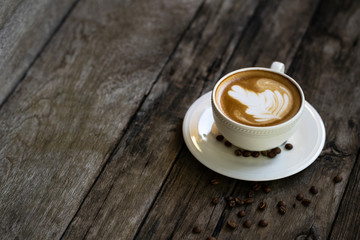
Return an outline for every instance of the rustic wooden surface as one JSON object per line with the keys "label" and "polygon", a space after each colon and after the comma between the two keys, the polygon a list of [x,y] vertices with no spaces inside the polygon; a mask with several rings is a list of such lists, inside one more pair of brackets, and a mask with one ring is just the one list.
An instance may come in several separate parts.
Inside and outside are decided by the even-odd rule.
{"label": "rustic wooden surface", "polygon": [[[360,185],[359,143],[360,97],[359,69],[360,1],[260,0],[223,1],[209,0],[99,1],[93,0],[65,1],[63,5],[50,1],[40,1],[33,13],[20,15],[26,6],[32,6],[36,1],[24,0],[0,4],[0,46],[15,42],[0,52],[0,82],[1,86],[0,133],[0,239],[205,239],[210,236],[223,239],[360,239],[360,212],[358,208]],[[204,167],[190,153],[184,143],[181,130],[183,117],[190,105],[203,94],[210,91],[219,77],[232,70],[248,66],[269,66],[273,60],[283,61],[287,67],[287,73],[295,78],[303,88],[307,100],[317,109],[325,124],[327,137],[325,146],[319,158],[306,170],[285,179],[267,182],[271,188],[271,193],[255,192],[255,202],[250,205],[232,208],[227,207],[225,197],[231,195],[243,198],[251,187],[249,182],[224,177]],[[313,200],[309,207],[302,206],[295,198],[298,192]],[[275,206],[280,199],[288,202],[287,213],[281,216]],[[270,206],[263,212],[257,211],[257,204],[264,199]],[[39,25],[36,36],[27,44],[20,44],[34,34],[33,24]],[[7,29],[16,29],[17,24],[24,28],[14,35],[6,34]],[[270,223],[265,229],[256,225],[262,217]],[[16,16],[23,16],[31,23],[23,25],[16,21]],[[228,219],[237,223],[237,228],[233,231],[226,226]],[[247,218],[254,223],[250,230],[241,226]],[[344,178],[342,182],[334,185],[332,178],[339,174]],[[313,185],[320,189],[317,195],[309,194],[309,188]],[[245,210],[248,215],[243,218],[237,218],[238,210]],[[193,234],[192,229],[197,225],[203,230],[198,234]],[[208,182],[217,177],[221,182],[215,186]],[[210,204],[213,197],[220,197],[218,205]]]}
{"label": "rustic wooden surface", "polygon": [[49,0],[14,0],[6,1],[0,1],[0,70],[0,106],[31,66],[41,52],[44,47],[54,34],[67,16],[76,2],[76,0],[53,1]]}

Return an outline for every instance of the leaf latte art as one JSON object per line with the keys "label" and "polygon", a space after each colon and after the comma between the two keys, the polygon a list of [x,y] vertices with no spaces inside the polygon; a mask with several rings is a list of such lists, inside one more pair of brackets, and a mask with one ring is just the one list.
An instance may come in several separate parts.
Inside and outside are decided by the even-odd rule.
{"label": "leaf latte art", "polygon": [[[287,89],[282,86],[278,86],[276,90],[271,90],[267,89],[261,92],[255,92],[251,90],[248,90],[238,85],[234,85],[228,92],[229,95],[247,107],[245,112],[253,117],[253,121],[250,121],[241,116],[237,116],[246,122],[253,123],[259,122],[263,124],[270,123],[282,118],[287,115],[290,110],[291,101],[292,103],[291,95]],[[257,83],[261,90],[264,87],[265,89],[269,82],[271,86],[271,80],[267,79],[259,79]]]}
{"label": "leaf latte art", "polygon": [[246,125],[253,126],[274,126],[285,122],[295,116],[300,108],[302,101],[302,96],[296,85],[291,81],[285,77],[271,72],[251,70],[249,71],[241,72],[231,75],[220,83],[215,92],[215,98],[221,111],[229,118],[236,122]]}

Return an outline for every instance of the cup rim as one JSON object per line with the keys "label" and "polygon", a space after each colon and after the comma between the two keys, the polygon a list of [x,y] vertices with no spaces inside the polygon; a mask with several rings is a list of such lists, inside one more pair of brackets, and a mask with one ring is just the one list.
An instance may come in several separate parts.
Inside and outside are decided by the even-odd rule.
{"label": "cup rim", "polygon": [[[217,111],[220,115],[233,124],[237,126],[238,126],[252,130],[271,130],[283,127],[288,125],[292,123],[294,120],[299,118],[303,111],[303,109],[305,105],[305,97],[302,89],[298,83],[292,78],[286,74],[272,69],[271,68],[259,67],[246,67],[248,68],[244,68],[238,69],[228,73],[218,80],[213,89],[211,96],[211,100]],[[220,83],[226,79],[230,76],[240,72],[250,71],[251,70],[258,70],[270,72],[280,75],[288,79],[289,80],[296,86],[300,93],[301,99],[301,104],[298,111],[293,117],[282,123],[270,126],[252,126],[243,124],[235,121],[226,116],[220,109],[215,99],[216,90],[220,84]]]}

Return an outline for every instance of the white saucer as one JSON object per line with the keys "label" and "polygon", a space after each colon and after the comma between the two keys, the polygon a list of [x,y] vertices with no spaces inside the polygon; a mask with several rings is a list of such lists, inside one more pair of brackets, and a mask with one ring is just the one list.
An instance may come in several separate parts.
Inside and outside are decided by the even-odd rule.
{"label": "white saucer", "polygon": [[325,130],[323,122],[316,110],[307,102],[306,102],[302,120],[298,129],[292,137],[287,141],[295,146],[292,150],[287,150],[281,147],[282,151],[279,155],[272,159],[262,156],[257,158],[251,157],[239,157],[234,154],[235,147],[229,148],[215,139],[219,133],[214,123],[211,106],[211,92],[208,92],[193,103],[186,113],[183,123],[183,134],[185,142],[191,153],[204,165],[214,171],[223,175],[237,179],[253,181],[264,181],[284,178],[300,172],[316,160],[320,153],[324,145],[325,139]]}

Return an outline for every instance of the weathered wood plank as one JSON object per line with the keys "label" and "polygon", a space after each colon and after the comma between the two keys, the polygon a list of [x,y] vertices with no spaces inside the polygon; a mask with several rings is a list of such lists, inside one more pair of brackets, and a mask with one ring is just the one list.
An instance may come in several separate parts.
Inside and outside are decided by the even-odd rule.
{"label": "weathered wood plank", "polygon": [[106,239],[130,239],[134,237],[142,240],[142,236],[136,237],[136,231],[142,222],[173,164],[183,144],[181,132],[181,122],[186,110],[190,105],[201,93],[203,86],[210,75],[216,79],[220,71],[219,67],[221,62],[226,63],[231,55],[258,3],[254,1],[206,1],[199,10],[193,22],[180,43],[177,49],[148,96],[119,145],[117,152],[106,166],[65,235],[64,239],[94,238],[101,236]]}
{"label": "weathered wood plank", "polygon": [[1,3],[0,10],[0,100],[0,105],[11,92],[15,86],[41,51],[46,43],[61,23],[63,19],[77,1],[75,0],[56,1],[46,0],[25,0],[21,1],[18,0],[14,1],[6,1]]}
{"label": "weathered wood plank", "polygon": [[333,240],[342,239],[360,239],[360,227],[359,229],[360,221],[360,212],[358,207],[360,200],[360,183],[360,148],[359,150],[356,162],[349,178],[349,182],[344,195],[342,199],[340,207],[339,207],[337,216],[333,224],[333,229],[332,229],[328,239],[335,239]]}
{"label": "weathered wood plank", "polygon": [[74,9],[61,28],[34,64],[25,78],[2,107],[0,113],[1,144],[0,157],[0,237],[6,239],[56,239],[60,238],[100,171],[103,165],[108,159],[132,117],[157,78],[169,56],[199,5],[199,1],[137,1],[94,1],[81,1]]}

